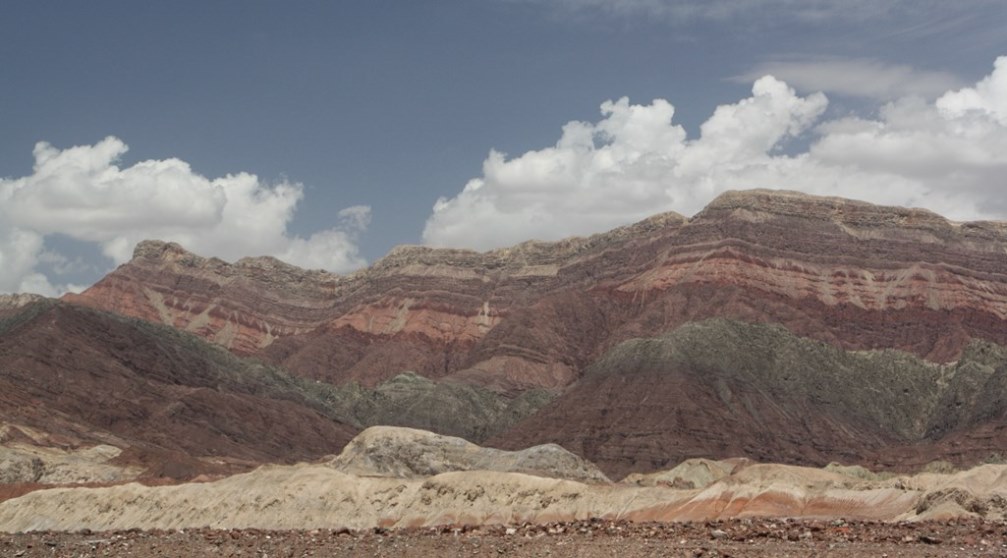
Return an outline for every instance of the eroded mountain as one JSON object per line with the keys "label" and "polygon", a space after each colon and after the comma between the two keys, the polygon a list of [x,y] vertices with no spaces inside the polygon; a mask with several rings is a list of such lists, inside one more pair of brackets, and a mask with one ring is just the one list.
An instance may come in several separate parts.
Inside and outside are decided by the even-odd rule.
{"label": "eroded mountain", "polygon": [[597,463],[609,475],[666,468],[685,458],[745,456],[761,460],[822,465],[833,460],[893,467],[945,457],[959,463],[976,462],[1003,445],[1003,348],[1007,343],[1007,223],[954,223],[930,212],[787,192],[758,190],[723,194],[691,219],[668,213],[603,234],[553,243],[531,242],[490,253],[402,246],[368,268],[346,276],[299,269],[270,258],[251,258],[232,263],[191,254],[178,245],[153,241],[140,243],[132,260],[80,295],[68,295],[67,301],[179,328],[317,386],[330,418],[355,428],[381,424],[420,427],[512,449],[553,441]]}

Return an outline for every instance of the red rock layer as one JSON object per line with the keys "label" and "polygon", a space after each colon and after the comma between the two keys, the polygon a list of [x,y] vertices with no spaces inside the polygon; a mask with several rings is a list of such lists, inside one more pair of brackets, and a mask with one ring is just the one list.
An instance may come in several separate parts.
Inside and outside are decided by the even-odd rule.
{"label": "red rock layer", "polygon": [[239,353],[258,353],[298,374],[336,382],[356,380],[370,385],[405,369],[514,391],[535,387],[559,388],[576,379],[582,367],[615,343],[631,337],[654,335],[695,319],[717,316],[783,324],[795,333],[852,349],[891,347],[906,350],[936,361],[954,360],[969,339],[977,337],[1007,344],[1007,225],[1000,223],[953,223],[925,210],[880,207],[860,202],[775,191],[725,193],[689,221],[671,213],[596,236],[553,243],[530,243],[488,253],[403,246],[364,271],[345,276],[299,270],[268,258],[226,263],[189,254],[176,245],[148,241],[138,246],[135,258],[71,301],[171,325],[202,335]]}

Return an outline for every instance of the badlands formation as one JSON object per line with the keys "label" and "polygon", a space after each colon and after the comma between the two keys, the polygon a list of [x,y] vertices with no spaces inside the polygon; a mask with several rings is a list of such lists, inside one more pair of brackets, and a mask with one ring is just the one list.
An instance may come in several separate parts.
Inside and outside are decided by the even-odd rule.
{"label": "badlands formation", "polygon": [[486,252],[403,247],[350,276],[300,269],[267,257],[228,262],[196,255],[175,244],[149,240],[138,245],[133,259],[81,294],[50,300],[27,296],[0,296],[0,531],[231,528],[373,529],[591,521],[706,521],[753,517],[841,518],[866,521],[1001,520],[1007,505],[1007,331],[1007,223],[953,223],[931,212],[778,191],[725,193],[692,219],[669,213],[598,235]]}
{"label": "badlands formation", "polygon": [[746,460],[686,462],[667,472],[634,476],[614,485],[589,464],[557,447],[531,448],[518,455],[478,447],[464,441],[409,429],[377,427],[365,431],[338,456],[326,463],[260,467],[254,471],[211,482],[151,487],[135,483],[99,488],[59,488],[35,491],[0,504],[0,529],[10,532],[151,529],[362,529],[563,522],[593,519],[639,522],[700,521],[736,517],[839,517],[864,520],[911,521],[968,517],[1001,520],[1007,512],[1007,465],[986,465],[962,472],[878,476],[859,468],[830,467],[826,469],[753,463]]}

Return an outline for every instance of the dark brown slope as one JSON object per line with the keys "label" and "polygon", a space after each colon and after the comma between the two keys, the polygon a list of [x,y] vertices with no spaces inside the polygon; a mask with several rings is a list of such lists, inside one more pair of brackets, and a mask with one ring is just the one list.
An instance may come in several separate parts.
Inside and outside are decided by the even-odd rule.
{"label": "dark brown slope", "polygon": [[278,372],[239,359],[192,336],[174,330],[62,303],[47,301],[29,304],[0,322],[0,421],[36,429],[70,445],[108,443],[126,450],[121,459],[155,467],[151,474],[184,477],[215,469],[205,457],[221,463],[293,462],[338,452],[357,431],[324,415],[325,408]]}
{"label": "dark brown slope", "polygon": [[594,462],[615,479],[630,472],[664,469],[690,457],[747,457],[761,461],[822,465],[835,461],[889,468],[918,466],[942,457],[969,464],[997,453],[1007,442],[1007,348],[987,343],[972,343],[957,362],[939,366],[898,351],[849,352],[812,340],[796,337],[781,327],[754,325],[717,319],[689,324],[659,338],[631,340],[616,347],[587,369],[584,378],[551,404],[487,444],[509,449],[554,441]]}

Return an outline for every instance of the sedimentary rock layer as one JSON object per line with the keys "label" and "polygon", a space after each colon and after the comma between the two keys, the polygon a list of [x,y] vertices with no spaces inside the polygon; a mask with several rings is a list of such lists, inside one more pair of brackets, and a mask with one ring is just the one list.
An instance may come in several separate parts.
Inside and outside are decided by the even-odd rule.
{"label": "sedimentary rock layer", "polygon": [[480,441],[503,431],[537,410],[552,398],[543,391],[529,391],[511,398],[482,388],[451,382],[437,383],[414,374],[402,374],[370,389],[351,382],[338,387],[291,376],[276,368],[237,356],[196,336],[164,326],[55,301],[38,299],[10,311],[0,322],[0,484],[87,482],[111,482],[120,478],[191,477],[199,474],[244,470],[264,462],[288,462],[317,458],[338,452],[360,428],[380,424],[419,426]]}
{"label": "sedimentary rock layer", "polygon": [[627,339],[659,334],[691,321],[712,317],[781,324],[796,333],[848,349],[898,348],[939,363],[954,360],[972,338],[1007,343],[1007,227],[1002,223],[953,223],[925,210],[874,206],[863,202],[777,191],[748,191],[723,194],[690,220],[670,213],[603,234],[553,243],[530,242],[512,248],[484,253],[416,247],[399,247],[369,268],[346,276],[297,269],[266,257],[231,263],[198,257],[173,244],[143,242],[132,260],[80,295],[67,295],[68,300],[182,328],[243,354],[256,354],[299,375],[335,383],[353,381],[372,386],[407,370],[432,378],[448,377],[510,393],[532,388],[560,389],[574,381],[584,367],[614,345]]}

